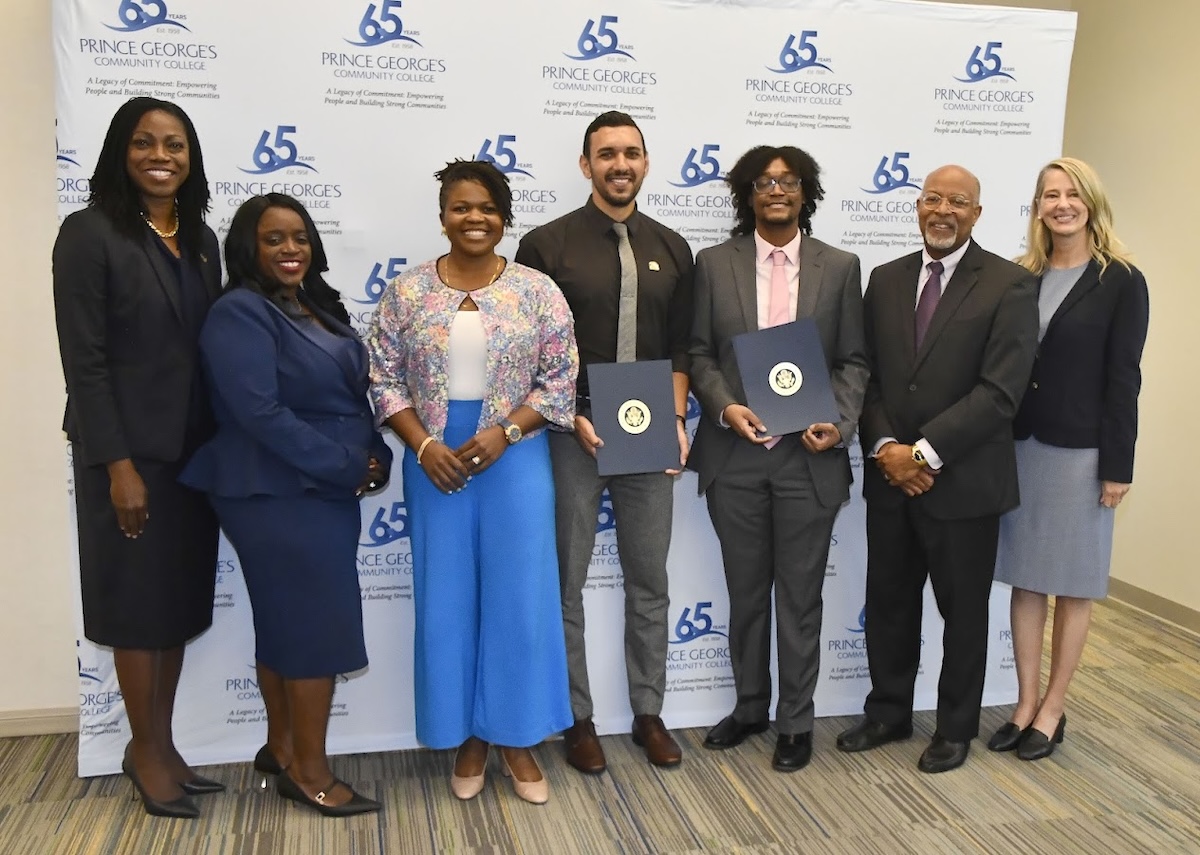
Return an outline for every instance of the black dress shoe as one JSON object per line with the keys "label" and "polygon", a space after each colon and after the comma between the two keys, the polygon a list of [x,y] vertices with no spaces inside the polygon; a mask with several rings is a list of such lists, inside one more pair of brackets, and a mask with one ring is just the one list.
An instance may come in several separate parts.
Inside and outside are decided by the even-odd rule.
{"label": "black dress shoe", "polygon": [[911,722],[894,725],[887,725],[864,717],[862,721],[838,735],[837,746],[839,750],[851,753],[870,750],[891,742],[906,740],[911,737],[913,732]]}
{"label": "black dress shoe", "polygon": [[1054,753],[1056,746],[1063,741],[1065,734],[1066,717],[1064,713],[1061,717],[1057,727],[1052,737],[1048,737],[1040,731],[1031,726],[1027,730],[1017,749],[1019,759],[1032,761],[1042,759]]}
{"label": "black dress shoe", "polygon": [[704,747],[711,749],[724,749],[734,747],[742,743],[748,736],[766,731],[770,725],[766,720],[752,723],[741,723],[731,715],[723,719],[709,731],[704,740]]}
{"label": "black dress shoe", "polygon": [[[360,795],[346,784],[335,778],[319,792],[316,798],[309,797],[284,770],[277,777],[276,791],[283,797],[307,806],[328,817],[343,817],[377,811],[381,809],[380,803]],[[339,782],[351,790],[351,800],[340,805],[325,804],[324,800],[327,793],[335,787]]]}
{"label": "black dress shoe", "polygon": [[160,801],[150,798],[145,791],[135,771],[127,749],[122,765],[122,771],[131,781],[141,800],[146,813],[153,816],[172,818],[186,818],[191,819],[198,818],[200,813],[198,808],[187,793],[171,801]]}
{"label": "black dress shoe", "polygon": [[1015,750],[1030,728],[1023,729],[1011,721],[1001,726],[991,737],[987,743],[988,750],[996,752],[1006,752]]}
{"label": "black dress shoe", "polygon": [[220,782],[197,775],[189,780],[180,783],[179,785],[184,792],[189,795],[202,795],[219,793],[226,791],[226,786]]}
{"label": "black dress shoe", "polygon": [[279,775],[283,768],[270,749],[267,745],[263,745],[256,754],[253,763],[253,768],[260,773],[264,775]]}
{"label": "black dress shoe", "polygon": [[930,744],[921,755],[918,764],[918,769],[923,772],[930,773],[938,773],[948,771],[963,765],[969,753],[970,742],[956,742],[947,739],[936,732]]}
{"label": "black dress shoe", "polygon": [[785,772],[793,772],[802,769],[810,762],[812,754],[812,732],[796,734],[779,734],[771,765],[776,771]]}

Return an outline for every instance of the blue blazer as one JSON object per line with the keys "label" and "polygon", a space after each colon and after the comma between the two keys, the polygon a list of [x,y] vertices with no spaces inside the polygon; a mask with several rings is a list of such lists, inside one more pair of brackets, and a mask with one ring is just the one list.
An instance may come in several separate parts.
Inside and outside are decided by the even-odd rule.
{"label": "blue blazer", "polygon": [[349,498],[367,477],[369,457],[375,456],[389,471],[392,455],[377,429],[368,398],[368,367],[366,351],[354,331],[306,301],[305,305],[329,328],[340,333],[339,339],[297,323],[264,297],[243,287],[228,291],[210,310],[200,337],[201,356],[218,426],[216,436],[197,451],[179,478],[183,483],[222,497],[289,496],[312,493],[334,498]]}

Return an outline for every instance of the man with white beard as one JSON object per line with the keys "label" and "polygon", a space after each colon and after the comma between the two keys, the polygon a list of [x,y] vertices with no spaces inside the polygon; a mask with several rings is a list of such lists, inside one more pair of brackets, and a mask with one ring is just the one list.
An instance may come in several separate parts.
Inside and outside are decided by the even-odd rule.
{"label": "man with white beard", "polygon": [[921,772],[944,772],[962,765],[977,734],[986,664],[989,596],[994,572],[1000,515],[1018,505],[1017,474],[1011,425],[1032,369],[1038,333],[1036,282],[1026,269],[984,250],[970,238],[981,212],[979,180],[963,167],[948,165],[930,172],[918,201],[918,218],[925,248],[874,269],[864,300],[864,327],[870,375],[860,421],[860,438],[875,465],[864,466],[868,552],[865,629],[872,688],[865,702],[865,719],[838,736],[838,749],[855,753],[911,737],[914,684],[920,661],[923,588],[929,578],[945,625],[935,734],[917,764]]}

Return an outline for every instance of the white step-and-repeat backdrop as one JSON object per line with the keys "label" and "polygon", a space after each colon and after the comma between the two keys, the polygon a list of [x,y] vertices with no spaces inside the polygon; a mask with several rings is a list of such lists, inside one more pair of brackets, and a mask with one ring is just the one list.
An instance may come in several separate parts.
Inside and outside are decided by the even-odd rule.
{"label": "white step-and-repeat backdrop", "polygon": [[[632,114],[642,126],[651,160],[639,207],[685,235],[695,251],[725,239],[732,222],[723,173],[744,150],[761,143],[798,144],[821,163],[826,196],[814,219],[816,236],[861,255],[864,271],[919,246],[914,203],[926,172],[948,161],[965,164],[982,178],[984,214],[975,233],[982,245],[1007,256],[1019,252],[1036,170],[1059,154],[1076,17],[1070,13],[884,0],[786,0],[747,2],[640,0],[514,0],[388,0],[292,5],[206,0],[55,0],[59,215],[86,204],[90,176],[112,113],[128,97],[147,94],[179,103],[197,125],[214,200],[209,222],[221,237],[240,202],[272,190],[297,196],[310,210],[330,251],[330,281],[341,290],[357,324],[364,327],[388,278],[443,251],[433,172],[453,157],[492,159],[512,180],[517,222],[499,249],[510,257],[521,234],[582,204],[590,191],[577,166],[584,128],[596,114],[613,108]],[[398,468],[386,494],[365,500],[358,562],[371,666],[338,679],[329,743],[335,753],[415,747],[411,697],[412,577],[405,502]],[[673,727],[708,725],[732,709],[733,695],[726,631],[728,607],[718,547],[692,474],[679,478],[670,562],[671,605],[666,722]],[[250,609],[235,553],[222,547],[213,628],[189,647],[177,705],[176,739],[190,762],[208,763],[248,759],[263,741],[266,723],[255,679]],[[859,712],[869,686],[862,628],[865,557],[863,504],[857,495],[839,516],[827,572],[818,715]],[[589,660],[599,730],[624,731],[630,720],[622,656],[623,590],[611,509],[601,506],[587,595]],[[80,775],[116,772],[127,734],[110,653],[80,640]],[[1015,697],[1005,589],[996,589],[985,704],[1004,703]],[[928,596],[917,705],[933,706],[940,659],[940,620]]]}

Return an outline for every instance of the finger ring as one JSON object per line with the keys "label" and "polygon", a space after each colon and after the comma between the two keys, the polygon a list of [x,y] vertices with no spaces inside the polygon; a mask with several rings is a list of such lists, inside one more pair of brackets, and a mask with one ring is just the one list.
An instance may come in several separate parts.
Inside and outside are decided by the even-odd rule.
{"label": "finger ring", "polygon": [[480,456],[475,456],[471,458],[472,464],[477,467],[482,463]]}

